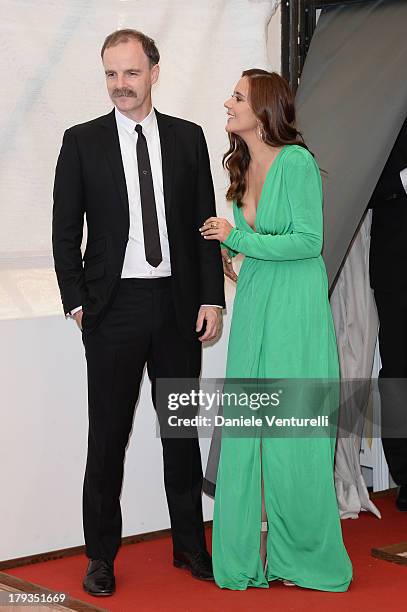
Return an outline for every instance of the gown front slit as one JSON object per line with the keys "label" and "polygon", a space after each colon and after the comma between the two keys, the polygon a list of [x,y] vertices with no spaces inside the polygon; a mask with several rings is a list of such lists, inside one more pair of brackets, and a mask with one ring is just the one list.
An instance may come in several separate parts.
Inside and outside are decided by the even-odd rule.
{"label": "gown front slit", "polygon": [[[254,229],[247,223],[241,207],[233,203],[235,226],[223,244],[233,256],[240,252],[245,255],[238,278],[228,348],[226,382],[230,379],[320,379],[340,380],[336,340],[328,297],[328,285],[325,267],[321,254],[323,230],[321,177],[319,169],[311,154],[299,145],[285,145],[268,170],[258,205]],[[254,587],[268,588],[271,581],[283,579],[302,587],[327,591],[346,592],[352,578],[352,566],[343,542],[335,489],[333,468],[336,432],[328,436],[313,437],[263,436],[242,437],[223,434],[216,484],[212,550],[215,581],[219,587],[238,590]],[[262,516],[262,476],[264,483],[264,501],[267,517],[267,563],[264,570],[260,555],[260,535]]]}

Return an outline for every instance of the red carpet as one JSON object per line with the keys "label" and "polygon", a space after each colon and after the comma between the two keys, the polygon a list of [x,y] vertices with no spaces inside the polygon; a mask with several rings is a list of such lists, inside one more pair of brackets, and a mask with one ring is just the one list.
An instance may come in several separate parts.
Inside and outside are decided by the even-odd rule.
{"label": "red carpet", "polygon": [[407,567],[373,558],[370,553],[371,548],[393,544],[407,539],[407,513],[400,513],[395,509],[393,496],[374,499],[382,514],[381,521],[370,514],[362,513],[359,519],[342,521],[345,543],[354,567],[354,578],[348,593],[327,593],[285,586],[280,583],[271,584],[270,589],[249,589],[243,593],[218,589],[215,584],[195,580],[185,571],[171,567],[171,543],[169,538],[135,544],[122,547],[116,561],[117,594],[108,598],[96,598],[86,595],[81,588],[81,580],[87,563],[84,555],[7,570],[8,573],[57,591],[63,591],[73,597],[112,611],[131,612],[135,610],[142,612],[213,612],[223,611],[250,612],[255,610],[294,611],[305,611],[317,609],[327,612],[380,611],[394,608],[402,610],[407,597]]}

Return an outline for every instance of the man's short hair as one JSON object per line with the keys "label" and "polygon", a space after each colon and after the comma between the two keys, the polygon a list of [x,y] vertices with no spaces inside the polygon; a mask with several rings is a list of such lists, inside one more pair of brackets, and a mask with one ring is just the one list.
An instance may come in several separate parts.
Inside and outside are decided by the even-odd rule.
{"label": "man's short hair", "polygon": [[133,29],[120,29],[108,35],[105,40],[101,50],[101,54],[102,60],[104,52],[107,48],[115,46],[120,43],[128,42],[130,40],[135,40],[141,43],[144,52],[149,59],[151,67],[159,63],[160,55],[154,40],[141,32]]}

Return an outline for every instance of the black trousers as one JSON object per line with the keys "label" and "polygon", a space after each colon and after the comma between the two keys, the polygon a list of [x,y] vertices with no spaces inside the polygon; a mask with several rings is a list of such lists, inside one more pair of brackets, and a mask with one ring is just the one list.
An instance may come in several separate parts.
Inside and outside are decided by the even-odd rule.
{"label": "black trousers", "polygon": [[[201,344],[198,339],[189,341],[179,335],[171,292],[171,278],[154,279],[121,279],[112,301],[101,320],[94,320],[85,312],[83,320],[83,340],[87,359],[89,424],[88,452],[83,494],[83,516],[86,550],[89,558],[113,560],[120,545],[122,521],[120,503],[124,459],[145,364],[152,383],[153,402],[159,418],[165,418],[156,402],[156,379],[191,378],[198,379],[201,367]],[[199,442],[197,435],[186,438],[162,438],[165,487],[171,523],[174,552],[192,552],[206,548],[202,511],[202,472]],[[147,464],[145,476],[150,477]]]}
{"label": "black trousers", "polygon": [[[402,290],[398,292],[387,292],[375,290],[374,293],[380,322],[379,333],[379,342],[382,365],[379,375],[379,387],[381,400],[382,426],[383,432],[382,442],[385,455],[393,480],[399,485],[407,485],[407,342],[407,290]],[[390,437],[386,438],[386,432]]]}

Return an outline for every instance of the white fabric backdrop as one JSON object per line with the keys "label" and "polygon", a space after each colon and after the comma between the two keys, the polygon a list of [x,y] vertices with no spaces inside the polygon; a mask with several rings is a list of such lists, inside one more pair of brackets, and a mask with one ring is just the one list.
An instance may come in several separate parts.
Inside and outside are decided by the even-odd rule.
{"label": "white fabric backdrop", "polygon": [[357,388],[352,379],[369,379],[372,375],[373,362],[378,330],[378,318],[373,293],[370,287],[368,266],[370,241],[371,211],[369,211],[356,235],[334,289],[331,298],[331,304],[336,332],[344,394],[349,393],[349,398],[342,402],[342,411],[340,415],[340,423],[344,432],[353,432],[338,437],[335,456],[335,483],[340,514],[341,518],[358,518],[360,510],[370,511],[380,519],[380,512],[370,498],[360,467],[360,456],[361,440],[370,397],[369,391],[366,385],[362,405],[362,397],[355,394],[357,399],[352,401],[352,392]]}
{"label": "white fabric backdrop", "polygon": [[0,65],[5,79],[5,90],[0,102],[1,130],[0,151],[1,171],[0,196],[2,219],[0,226],[0,318],[26,317],[60,313],[61,308],[52,267],[50,232],[53,174],[63,132],[68,126],[86,121],[109,111],[112,106],[105,90],[104,75],[99,53],[105,36],[117,28],[132,27],[143,31],[155,39],[161,54],[161,77],[154,91],[154,103],[160,111],[189,119],[203,125],[210,151],[219,213],[230,214],[224,200],[226,180],[220,162],[226,146],[224,101],[229,95],[242,70],[251,67],[279,69],[279,65],[270,65],[267,54],[267,26],[279,0],[153,0],[2,0],[3,18],[1,25]]}

